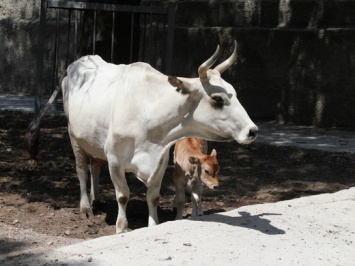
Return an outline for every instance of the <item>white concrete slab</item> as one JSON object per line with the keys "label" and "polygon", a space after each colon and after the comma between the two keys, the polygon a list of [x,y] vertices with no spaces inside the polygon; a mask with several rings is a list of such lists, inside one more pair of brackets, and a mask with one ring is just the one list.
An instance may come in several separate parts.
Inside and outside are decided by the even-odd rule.
{"label": "white concrete slab", "polygon": [[155,227],[139,229],[125,234],[103,237],[58,249],[48,254],[28,259],[24,264],[33,265],[125,265],[274,265],[355,265],[355,187],[332,194],[325,194],[275,203],[245,206],[232,211],[205,216],[197,220],[185,220],[164,223]]}

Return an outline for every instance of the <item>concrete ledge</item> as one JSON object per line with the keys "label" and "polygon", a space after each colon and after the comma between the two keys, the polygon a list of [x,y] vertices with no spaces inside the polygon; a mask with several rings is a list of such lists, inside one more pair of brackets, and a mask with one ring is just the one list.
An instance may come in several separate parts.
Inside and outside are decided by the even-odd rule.
{"label": "concrete ledge", "polygon": [[187,220],[168,222],[155,227],[139,229],[126,234],[103,237],[61,248],[49,254],[44,254],[30,258],[22,263],[31,265],[38,264],[63,265],[115,265],[119,264],[140,265],[274,265],[353,265],[354,261],[353,252],[353,245],[355,241],[355,215],[355,187],[335,193],[319,195],[275,203],[245,206],[232,211],[205,216],[194,220]]}

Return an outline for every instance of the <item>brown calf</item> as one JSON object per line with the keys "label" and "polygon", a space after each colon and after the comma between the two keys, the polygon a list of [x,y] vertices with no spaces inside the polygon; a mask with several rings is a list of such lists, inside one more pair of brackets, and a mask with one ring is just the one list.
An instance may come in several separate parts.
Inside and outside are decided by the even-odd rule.
{"label": "brown calf", "polygon": [[216,157],[217,153],[215,149],[213,149],[210,155],[206,155],[207,151],[207,141],[199,138],[187,138],[177,142],[175,145],[174,154],[174,164],[175,166],[173,176],[173,180],[176,191],[176,195],[174,199],[174,204],[177,210],[176,219],[181,219],[183,218],[182,214],[185,203],[185,189],[191,192],[191,198],[193,210],[191,216],[202,216],[203,213],[201,201],[202,191],[202,183],[211,189],[215,189],[219,186],[217,176],[219,172],[219,165]]}

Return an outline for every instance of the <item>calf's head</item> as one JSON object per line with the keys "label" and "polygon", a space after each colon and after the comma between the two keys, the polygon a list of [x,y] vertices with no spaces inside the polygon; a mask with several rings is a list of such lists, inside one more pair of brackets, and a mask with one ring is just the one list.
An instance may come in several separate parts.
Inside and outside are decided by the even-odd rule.
{"label": "calf's head", "polygon": [[193,165],[194,169],[192,176],[197,179],[201,180],[201,182],[211,189],[215,189],[219,187],[218,176],[219,170],[220,168],[217,159],[217,153],[215,149],[213,149],[210,155],[206,155],[199,158],[200,157],[190,156],[189,158],[189,162]]}
{"label": "calf's head", "polygon": [[237,98],[236,92],[233,86],[221,78],[221,74],[237,60],[237,42],[235,41],[234,51],[228,59],[212,69],[211,68],[218,58],[219,50],[219,45],[213,55],[198,68],[199,77],[194,79],[169,77],[169,83],[185,94],[190,94],[197,99],[195,107],[191,110],[190,114],[186,116],[186,123],[190,123],[193,130],[193,135],[209,140],[216,141],[228,141],[235,140],[242,144],[248,144],[255,140],[258,133],[258,127],[254,124],[245,110]]}

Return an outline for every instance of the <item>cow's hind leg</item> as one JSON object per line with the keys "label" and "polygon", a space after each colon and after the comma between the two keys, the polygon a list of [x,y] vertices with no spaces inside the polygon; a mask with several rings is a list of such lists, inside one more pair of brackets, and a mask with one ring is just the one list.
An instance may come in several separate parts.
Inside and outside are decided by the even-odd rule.
{"label": "cow's hind leg", "polygon": [[103,160],[94,158],[91,158],[90,170],[91,174],[91,181],[90,200],[91,206],[94,206],[94,202],[99,201],[99,177],[102,166],[104,166],[107,162]]}
{"label": "cow's hind leg", "polygon": [[91,162],[90,166],[91,180],[90,199],[91,206],[94,206],[94,202],[97,201],[99,201],[99,176],[101,168],[101,164],[100,166],[96,161],[92,159]]}
{"label": "cow's hind leg", "polygon": [[87,166],[88,159],[86,154],[82,148],[80,147],[75,138],[71,135],[69,130],[69,134],[73,151],[75,156],[76,162],[76,170],[77,174],[80,184],[80,216],[83,218],[91,218],[93,217],[93,213],[88,196],[87,190],[88,168],[88,164]]}
{"label": "cow's hind leg", "polygon": [[126,207],[129,199],[130,193],[130,191],[125,177],[125,173],[123,169],[115,164],[116,163],[110,163],[110,160],[109,163],[109,170],[110,174],[115,190],[116,197],[118,204],[118,215],[116,223],[116,234],[128,232],[129,231],[127,218],[126,213]]}

